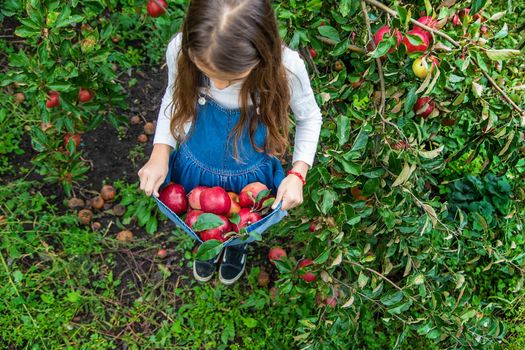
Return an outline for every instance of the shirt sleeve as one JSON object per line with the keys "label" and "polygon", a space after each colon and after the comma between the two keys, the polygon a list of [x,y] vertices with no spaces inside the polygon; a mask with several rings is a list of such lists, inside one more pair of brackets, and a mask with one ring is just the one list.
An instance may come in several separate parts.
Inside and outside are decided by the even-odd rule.
{"label": "shirt sleeve", "polygon": [[322,116],[321,111],[315,99],[305,64],[297,52],[287,48],[287,58],[285,64],[288,69],[290,74],[289,81],[290,81],[291,95],[290,106],[295,117],[296,123],[294,148],[292,164],[299,160],[307,163],[310,167],[313,165],[322,124]]}
{"label": "shirt sleeve", "polygon": [[172,108],[174,84],[176,75],[176,66],[177,58],[181,45],[181,34],[179,33],[169,42],[166,54],[166,62],[168,69],[168,84],[164,96],[163,96],[157,122],[153,144],[167,144],[174,148],[176,147],[177,143],[170,131],[171,109]]}

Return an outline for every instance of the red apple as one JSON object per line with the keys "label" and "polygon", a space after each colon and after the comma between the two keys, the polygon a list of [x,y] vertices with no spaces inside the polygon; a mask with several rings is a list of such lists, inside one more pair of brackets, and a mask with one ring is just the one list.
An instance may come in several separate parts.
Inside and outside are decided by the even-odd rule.
{"label": "red apple", "polygon": [[78,96],[80,102],[86,102],[90,101],[93,97],[93,95],[90,90],[80,88]]}
{"label": "red apple", "polygon": [[184,221],[189,227],[193,229],[193,224],[197,221],[199,216],[204,213],[203,211],[199,210],[190,210],[190,211],[187,215],[185,220]]}
{"label": "red apple", "polygon": [[415,104],[413,108],[414,111],[417,116],[424,118],[428,117],[435,107],[435,104],[431,98],[427,96],[423,96],[418,99]]}
{"label": "red apple", "polygon": [[230,211],[231,205],[231,199],[225,190],[218,186],[208,188],[202,191],[199,199],[201,208],[204,212],[211,213],[219,215],[226,215]]}
{"label": "red apple", "polygon": [[317,54],[316,50],[310,47],[308,48],[311,58],[314,59],[317,55]]}
{"label": "red apple", "polygon": [[193,209],[196,209],[201,210],[200,200],[200,196],[203,191],[209,188],[206,186],[198,186],[193,189],[192,189],[188,195],[189,206]]}
{"label": "red apple", "polygon": [[466,8],[462,10],[461,10],[459,15],[462,20],[465,16],[469,15],[470,11],[470,8]]}
{"label": "red apple", "polygon": [[442,118],[441,124],[444,126],[451,126],[455,124],[456,123],[456,119],[454,118],[444,118],[443,120]]}
{"label": "red apple", "polygon": [[63,140],[64,148],[65,146],[66,148],[70,138],[72,138],[73,139],[77,148],[80,146],[81,138],[79,134],[71,134],[67,133],[69,134],[64,135]]}
{"label": "red apple", "polygon": [[454,14],[452,21],[454,26],[462,25],[461,24],[460,19],[458,15],[459,14]]}
{"label": "red apple", "polygon": [[203,241],[206,241],[211,239],[215,239],[220,241],[223,242],[227,240],[224,236],[224,234],[231,231],[231,223],[226,217],[218,215],[224,223],[220,226],[216,228],[205,230],[199,233],[200,236]]}
{"label": "red apple", "polygon": [[[418,19],[417,22],[421,23],[428,26],[432,28],[435,28],[438,22],[430,16],[425,16]],[[432,37],[431,33],[424,29],[417,26],[413,27],[413,31],[422,33],[427,38],[429,43],[433,42],[432,41]]]}
{"label": "red apple", "polygon": [[[147,12],[148,12],[150,16],[155,18],[160,16],[164,13],[168,6],[165,0],[159,0],[153,1],[155,0],[150,0],[148,3],[147,8]],[[159,6],[159,4],[161,5],[163,6]]]}
{"label": "red apple", "polygon": [[173,183],[169,183],[161,192],[159,196],[159,200],[161,201],[169,208],[178,215],[181,215],[187,211],[188,204],[185,191],[182,185]]}
{"label": "red apple", "polygon": [[[394,35],[396,38],[396,48],[398,47],[402,40],[402,35],[397,29],[391,30],[389,26],[385,25],[378,29],[374,35],[374,42],[377,47],[382,40],[386,33],[390,36]],[[389,53],[390,53],[394,52],[394,48],[390,48]]]}
{"label": "red apple", "polygon": [[240,220],[239,225],[234,225],[234,231],[238,233],[240,229],[244,228],[262,219],[262,216],[256,212],[252,212],[250,208],[242,208],[239,212]]}
{"label": "red apple", "polygon": [[240,206],[237,202],[235,202],[232,200],[230,209],[227,215],[225,215],[229,218],[231,218],[235,213],[239,213],[242,208]]}
{"label": "red apple", "polygon": [[282,257],[286,257],[287,255],[286,251],[280,247],[272,247],[269,252],[268,257],[271,263],[275,265],[275,260],[282,260]]}
{"label": "red apple", "polygon": [[316,226],[314,222],[312,222],[311,224],[310,222],[309,231],[311,232],[315,232],[316,230]]}
{"label": "red apple", "polygon": [[59,92],[55,91],[49,91],[48,94],[48,98],[46,102],[46,107],[48,108],[52,108],[56,107],[60,105]]}
{"label": "red apple", "polygon": [[337,304],[337,298],[334,296],[330,297],[327,297],[325,300],[325,304],[330,307],[335,308]]}
{"label": "red apple", "polygon": [[407,33],[408,34],[418,36],[420,37],[423,42],[422,44],[417,45],[417,46],[410,43],[407,36],[403,37],[403,43],[407,47],[407,51],[408,53],[417,52],[423,52],[427,50],[429,46],[430,42],[427,36],[423,32],[416,30],[412,30]]}
{"label": "red apple", "polygon": [[[308,271],[303,274],[298,276],[308,283],[312,282],[316,280],[316,275],[311,272]],[[312,260],[308,259],[303,259],[298,264],[298,266],[299,268],[303,268],[314,264]]]}
{"label": "red apple", "polygon": [[[254,202],[257,198],[258,195],[261,191],[268,190],[268,187],[260,182],[255,182],[249,184],[242,189],[239,195],[239,203],[241,207],[245,208],[254,206]],[[269,195],[260,201],[262,202],[271,196]],[[257,203],[258,206],[261,203]]]}

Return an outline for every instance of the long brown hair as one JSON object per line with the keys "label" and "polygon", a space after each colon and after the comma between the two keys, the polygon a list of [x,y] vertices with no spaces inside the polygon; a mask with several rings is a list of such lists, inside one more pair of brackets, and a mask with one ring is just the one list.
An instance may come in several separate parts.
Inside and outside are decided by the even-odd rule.
{"label": "long brown hair", "polygon": [[[285,68],[282,63],[282,42],[279,36],[278,27],[270,0],[192,0],[189,5],[182,29],[182,46],[177,62],[177,74],[175,82],[170,130],[179,143],[184,141],[185,137],[183,126],[188,121],[194,122],[196,117],[196,104],[201,73],[190,58],[190,54],[216,71],[232,74],[244,72],[253,67],[250,73],[243,82],[240,93],[240,106],[241,112],[239,121],[233,130],[234,142],[234,157],[238,156],[237,141],[247,126],[252,145],[258,150],[280,157],[284,155],[288,148],[288,110],[290,95]],[[266,143],[263,150],[255,144],[253,138],[260,121],[267,127]],[[248,96],[257,108],[253,108],[253,113],[249,113]]]}

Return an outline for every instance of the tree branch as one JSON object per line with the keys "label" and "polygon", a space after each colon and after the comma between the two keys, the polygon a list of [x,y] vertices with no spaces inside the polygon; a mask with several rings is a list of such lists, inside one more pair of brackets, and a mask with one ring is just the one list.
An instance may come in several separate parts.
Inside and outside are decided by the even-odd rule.
{"label": "tree branch", "polygon": [[[378,67],[378,74],[380,79],[381,99],[379,110],[379,113],[383,118],[385,106],[386,100],[386,96],[384,76],[382,67],[381,58],[377,56],[376,63]],[[363,12],[368,33],[369,40],[374,50],[375,50],[376,46],[374,42],[367,10],[366,7],[365,0],[361,0],[361,5]]]}
{"label": "tree branch", "polygon": [[[317,39],[322,42],[327,44],[335,46],[338,42],[334,40],[324,37],[320,36],[316,36]],[[348,48],[348,50],[354,52],[362,54],[366,54],[366,50],[360,47],[350,44]]]}

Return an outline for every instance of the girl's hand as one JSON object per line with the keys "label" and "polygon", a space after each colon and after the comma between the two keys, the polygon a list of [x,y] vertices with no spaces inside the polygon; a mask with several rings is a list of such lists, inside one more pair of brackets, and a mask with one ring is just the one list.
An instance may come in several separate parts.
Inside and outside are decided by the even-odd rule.
{"label": "girl's hand", "polygon": [[[275,209],[282,200],[282,205],[281,210],[286,210],[291,209],[298,206],[303,203],[303,184],[300,178],[295,175],[291,174],[284,178],[279,186],[274,204],[272,205],[272,209]],[[306,179],[306,173],[309,167],[307,164],[301,161],[297,161],[294,165],[293,170],[300,172]]]}
{"label": "girl's hand", "polygon": [[140,179],[140,189],[145,191],[146,195],[150,196],[153,193],[155,197],[159,197],[158,190],[166,178],[168,171],[168,166],[170,147],[169,145],[161,144],[155,144],[149,161],[137,172]]}

